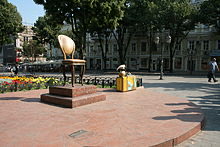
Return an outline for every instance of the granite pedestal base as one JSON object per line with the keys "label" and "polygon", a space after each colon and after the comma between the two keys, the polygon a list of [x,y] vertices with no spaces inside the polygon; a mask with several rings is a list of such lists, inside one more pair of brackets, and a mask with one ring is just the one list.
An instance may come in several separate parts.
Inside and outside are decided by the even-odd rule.
{"label": "granite pedestal base", "polygon": [[73,86],[75,87],[69,86],[57,86],[49,87],[49,93],[47,94],[42,94],[41,97],[41,102],[58,105],[65,107],[72,108],[97,102],[106,100],[106,95],[99,93],[96,92],[96,86],[90,85],[83,85],[85,86],[78,85]]}

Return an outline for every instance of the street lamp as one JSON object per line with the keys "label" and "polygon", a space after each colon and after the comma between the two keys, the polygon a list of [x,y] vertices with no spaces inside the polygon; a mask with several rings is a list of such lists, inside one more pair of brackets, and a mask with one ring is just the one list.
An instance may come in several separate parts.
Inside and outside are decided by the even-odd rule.
{"label": "street lamp", "polygon": [[193,66],[194,68],[193,60],[193,56],[195,56],[198,50],[199,42],[196,43],[196,48],[189,48],[187,49],[188,53],[189,58],[188,56],[190,63],[189,67],[190,69],[190,73],[192,76],[193,72]]}
{"label": "street lamp", "polygon": [[[164,44],[162,41],[161,53],[161,57],[160,72],[160,78],[158,79],[163,80],[163,52]],[[168,35],[165,39],[165,43],[170,44],[171,42],[171,36]],[[160,38],[158,37],[156,37],[154,41],[156,45],[158,45],[160,41]]]}
{"label": "street lamp", "polygon": [[217,8],[217,20],[216,24],[217,28],[217,31],[220,31],[220,23],[219,21],[220,17],[220,13],[219,15],[220,11],[220,8]]}

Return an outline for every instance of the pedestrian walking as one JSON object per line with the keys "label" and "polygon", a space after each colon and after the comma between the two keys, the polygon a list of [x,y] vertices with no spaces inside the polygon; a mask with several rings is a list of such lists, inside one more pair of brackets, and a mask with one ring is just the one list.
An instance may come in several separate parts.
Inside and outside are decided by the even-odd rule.
{"label": "pedestrian walking", "polygon": [[209,65],[208,78],[208,82],[212,82],[211,81],[212,78],[214,82],[218,82],[218,80],[216,80],[215,74],[216,70],[219,71],[219,70],[218,66],[216,62],[216,58],[213,58],[212,61],[209,62],[208,67]]}
{"label": "pedestrian walking", "polygon": [[18,74],[18,66],[19,65],[15,64],[14,69],[14,75],[17,76]]}

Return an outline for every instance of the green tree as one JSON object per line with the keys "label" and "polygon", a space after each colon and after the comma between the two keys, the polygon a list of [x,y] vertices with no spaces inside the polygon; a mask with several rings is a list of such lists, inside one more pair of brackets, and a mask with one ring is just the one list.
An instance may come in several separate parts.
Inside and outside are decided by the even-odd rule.
{"label": "green tree", "polygon": [[156,48],[154,41],[155,35],[160,30],[162,30],[162,25],[160,17],[160,7],[158,3],[161,1],[149,0],[137,0],[139,1],[134,1],[132,7],[134,8],[132,8],[134,12],[133,19],[135,19],[136,23],[137,34],[139,34],[145,37],[146,37],[146,39],[147,45],[149,49],[148,54],[149,52],[148,70],[151,71],[151,67],[152,59],[153,49],[157,49]]}
{"label": "green tree", "polygon": [[52,45],[56,45],[55,44],[57,40],[58,32],[60,31],[61,27],[62,26],[53,21],[52,17],[46,15],[43,17],[39,17],[35,24],[34,23],[34,27],[32,28],[36,35],[35,38],[38,42],[38,43],[45,44],[49,43],[49,47],[51,52],[51,57],[52,55]]}
{"label": "green tree", "polygon": [[10,43],[14,41],[14,37],[16,37],[17,33],[23,31],[22,20],[22,19],[18,11],[17,12],[17,8],[6,0],[1,0],[0,3],[0,46],[5,44]]}
{"label": "green tree", "polygon": [[126,60],[127,53],[130,42],[132,38],[136,31],[136,26],[137,22],[136,22],[138,17],[137,16],[137,9],[135,9],[133,8],[134,4],[134,1],[132,0],[126,0],[123,11],[124,11],[124,17],[119,22],[119,24],[116,29],[112,31],[114,37],[116,41],[118,46],[119,64],[125,64]]}
{"label": "green tree", "polygon": [[[109,0],[105,1],[99,0],[65,0],[59,1],[61,0],[46,0],[48,1],[40,0],[33,0],[36,2],[35,3],[44,5],[44,9],[45,9],[47,14],[52,15],[54,19],[55,20],[60,23],[66,22],[71,25],[73,34],[73,39],[76,43],[76,46],[81,50],[79,50],[81,58],[83,58],[85,52],[86,46],[86,34],[89,30],[90,26],[100,18],[96,16],[99,14],[99,12],[105,12],[101,9],[111,8],[115,11],[108,11],[112,9],[110,9],[106,12],[108,12],[112,14],[108,16],[114,15],[112,16],[117,15],[122,13],[121,8],[124,4],[120,1],[116,0]],[[112,19],[110,20],[114,23],[118,21],[117,20],[123,15],[118,15],[121,16],[117,19]],[[106,20],[108,19],[107,17]]]}
{"label": "green tree", "polygon": [[41,55],[45,53],[45,49],[42,44],[38,44],[40,43],[35,40],[32,40],[28,42],[24,42],[23,49],[23,54],[28,57],[30,58],[30,57],[32,58],[32,62],[36,61],[36,58],[40,55]]}
{"label": "green tree", "polygon": [[124,64],[126,61],[126,59],[128,48],[134,34],[146,37],[146,41],[149,48],[149,62],[148,68],[150,72],[151,67],[152,49],[153,48],[155,48],[155,44],[153,42],[155,32],[161,28],[161,25],[159,17],[158,18],[159,7],[154,1],[150,0],[127,0],[126,2],[125,15],[119,24],[120,24],[117,28],[113,33],[118,45],[118,50],[119,54],[120,64]]}
{"label": "green tree", "polygon": [[98,10],[93,12],[95,17],[92,20],[92,22],[89,28],[89,32],[90,32],[92,36],[94,36],[98,37],[98,40],[101,50],[102,57],[104,65],[104,69],[106,69],[106,65],[107,57],[109,49],[108,45],[110,40],[112,37],[112,33],[111,33],[118,25],[119,20],[121,19],[124,13],[122,12],[124,11],[120,11],[120,13],[114,13],[120,10],[120,6],[122,8],[124,7],[122,7],[125,1],[120,1],[120,5],[115,5],[115,1],[109,0],[101,3],[97,3],[97,5],[96,7],[100,9]]}
{"label": "green tree", "polygon": [[170,45],[169,44],[170,60],[170,72],[173,72],[173,57],[174,59],[176,49],[178,48],[182,41],[188,34],[191,30],[193,30],[199,21],[198,16],[198,9],[187,0],[165,0],[163,1],[159,1],[160,10],[159,14],[159,18],[161,21],[162,26],[163,24],[163,29],[159,31],[164,33],[164,29],[168,32],[172,39]]}
{"label": "green tree", "polygon": [[205,1],[201,4],[200,11],[201,23],[205,24],[212,25],[217,29],[219,35],[220,33],[220,0],[207,0],[209,1]]}

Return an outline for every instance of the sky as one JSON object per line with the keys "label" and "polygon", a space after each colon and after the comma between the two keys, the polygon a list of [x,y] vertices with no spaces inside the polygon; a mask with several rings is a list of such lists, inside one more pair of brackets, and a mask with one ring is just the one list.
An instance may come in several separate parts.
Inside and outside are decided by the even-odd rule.
{"label": "sky", "polygon": [[44,16],[45,12],[42,5],[39,5],[35,4],[33,0],[8,0],[8,2],[9,2],[16,6],[18,11],[22,17],[22,23],[26,25],[34,25],[34,24],[38,18],[38,17],[43,16]]}

